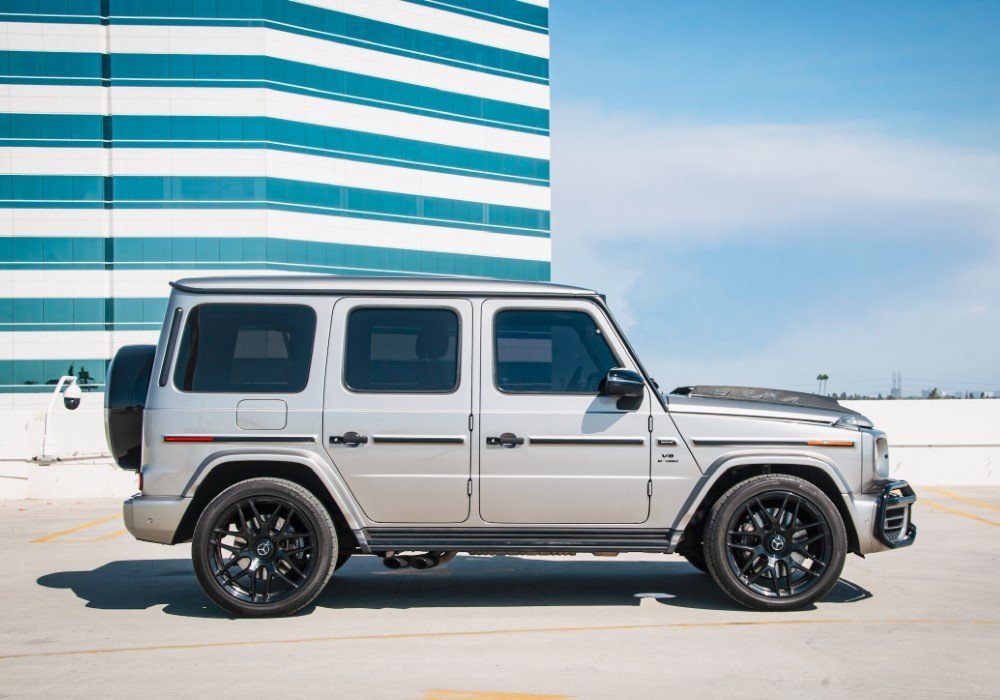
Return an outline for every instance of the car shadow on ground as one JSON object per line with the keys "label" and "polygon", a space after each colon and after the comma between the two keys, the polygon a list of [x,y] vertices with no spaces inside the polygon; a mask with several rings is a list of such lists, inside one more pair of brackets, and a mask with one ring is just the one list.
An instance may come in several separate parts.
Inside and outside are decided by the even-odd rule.
{"label": "car shadow on ground", "polygon": [[[385,569],[378,557],[356,556],[335,574],[325,592],[302,613],[307,614],[315,607],[338,609],[394,609],[448,607],[635,606],[650,598],[660,604],[685,608],[717,610],[744,610],[721,592],[710,577],[683,561],[637,561],[573,557],[559,560],[512,556],[508,557],[462,556],[439,568],[421,571]],[[105,610],[135,610],[163,606],[165,613],[179,616],[224,618],[228,616],[213,605],[202,592],[188,559],[154,559],[111,562],[91,571],[63,571],[40,576],[38,584],[48,588],[69,589],[89,607]],[[872,593],[842,578],[822,603],[852,603],[872,597]]]}

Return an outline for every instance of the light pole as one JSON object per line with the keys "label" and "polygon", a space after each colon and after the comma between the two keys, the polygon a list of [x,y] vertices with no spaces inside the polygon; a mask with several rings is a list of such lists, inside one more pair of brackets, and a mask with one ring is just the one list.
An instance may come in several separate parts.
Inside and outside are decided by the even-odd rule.
{"label": "light pole", "polygon": [[57,399],[62,392],[63,402],[66,409],[73,410],[79,407],[82,396],[82,391],[76,383],[77,377],[70,375],[60,377],[54,389],[45,414],[41,453],[36,460],[41,463],[50,463],[58,458],[52,456],[52,437],[49,432],[51,417]]}

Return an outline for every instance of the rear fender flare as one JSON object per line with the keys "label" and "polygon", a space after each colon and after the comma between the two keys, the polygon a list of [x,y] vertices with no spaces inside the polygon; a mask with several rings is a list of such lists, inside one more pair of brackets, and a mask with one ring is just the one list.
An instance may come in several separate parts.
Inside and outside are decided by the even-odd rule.
{"label": "rear fender flare", "polygon": [[365,526],[363,516],[354,501],[346,484],[338,473],[320,460],[315,454],[302,450],[244,451],[224,450],[212,454],[201,463],[184,488],[183,497],[193,497],[198,488],[213,470],[225,464],[236,462],[258,462],[291,463],[301,465],[311,470],[324,486],[341,512],[348,526],[353,530],[359,530]]}

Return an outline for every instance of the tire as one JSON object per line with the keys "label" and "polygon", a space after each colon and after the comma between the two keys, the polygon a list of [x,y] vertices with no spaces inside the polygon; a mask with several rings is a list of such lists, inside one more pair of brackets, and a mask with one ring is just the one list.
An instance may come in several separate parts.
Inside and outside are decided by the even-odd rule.
{"label": "tire", "polygon": [[838,510],[826,495],[814,485],[798,477],[778,474],[768,474],[751,478],[732,487],[714,504],[705,529],[705,558],[711,576],[727,595],[744,606],[759,610],[786,610],[802,608],[824,597],[836,583],[842,571],[848,546],[845,525]]}
{"label": "tire", "polygon": [[236,484],[224,490],[209,503],[199,518],[192,540],[192,556],[195,572],[201,586],[212,601],[232,615],[242,617],[273,617],[291,614],[312,602],[324,589],[334,570],[338,545],[336,531],[329,512],[311,492],[292,482],[275,478],[254,478]]}

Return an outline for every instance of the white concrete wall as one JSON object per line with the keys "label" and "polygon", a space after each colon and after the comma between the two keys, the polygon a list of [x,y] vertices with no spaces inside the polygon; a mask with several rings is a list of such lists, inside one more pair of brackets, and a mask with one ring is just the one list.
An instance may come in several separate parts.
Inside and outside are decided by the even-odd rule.
{"label": "white concrete wall", "polygon": [[53,452],[67,461],[50,465],[40,465],[33,461],[41,452],[45,410],[49,400],[48,394],[6,395],[7,404],[0,412],[0,499],[23,499],[125,497],[137,491],[137,475],[114,467],[109,457],[90,457],[94,455],[106,455],[108,451],[103,422],[103,393],[84,393],[81,407],[74,412],[64,409],[60,400],[53,411],[50,431],[54,437]]}
{"label": "white concrete wall", "polygon": [[[18,405],[0,412],[0,499],[49,498],[126,497],[136,491],[136,474],[115,469],[108,458],[80,459],[81,455],[107,452],[103,423],[103,394],[87,393],[78,411],[68,412],[59,405],[53,413],[52,429],[55,437],[56,453],[68,461],[49,465],[35,464],[32,460],[41,450],[44,412],[48,397],[40,394],[17,396]],[[957,485],[1000,484],[1000,400],[900,400],[896,401],[844,401],[845,405],[866,415],[889,436],[891,475],[919,484],[952,484]]]}
{"label": "white concrete wall", "polygon": [[869,417],[877,428],[887,433],[889,442],[891,475],[906,479],[916,484],[1000,485],[1000,400],[990,399],[952,400],[843,401],[844,405]]}

